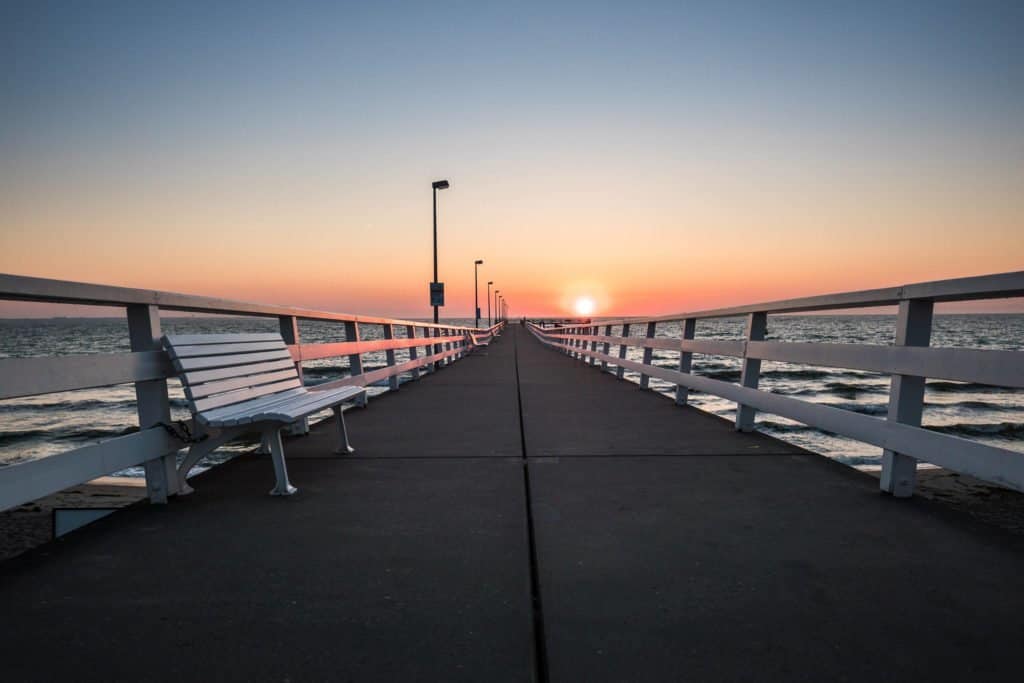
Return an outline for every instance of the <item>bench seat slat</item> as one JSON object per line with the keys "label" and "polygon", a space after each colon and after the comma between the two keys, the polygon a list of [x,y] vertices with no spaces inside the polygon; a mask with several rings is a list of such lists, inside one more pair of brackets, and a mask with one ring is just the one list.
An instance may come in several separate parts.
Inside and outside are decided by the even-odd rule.
{"label": "bench seat slat", "polygon": [[189,372],[183,374],[184,382],[191,385],[223,379],[227,379],[266,372],[295,368],[294,363],[290,358],[281,360],[222,368]]}
{"label": "bench seat slat", "polygon": [[279,350],[228,356],[217,356],[174,359],[173,364],[178,373],[203,369],[208,369],[248,364],[257,362],[287,359],[291,359],[291,355],[285,348]]}
{"label": "bench seat slat", "polygon": [[282,336],[278,333],[228,333],[224,334],[200,334],[178,335],[166,335],[169,344],[173,346],[198,345],[233,343],[262,342],[280,340]]}
{"label": "bench seat slat", "polygon": [[261,420],[275,420],[285,422],[289,422],[314,413],[365,393],[365,388],[349,386],[334,390],[317,392],[313,391],[309,392],[309,401],[288,403],[264,410],[254,418]]}
{"label": "bench seat slat", "polygon": [[242,402],[249,399],[271,394],[275,394],[288,389],[297,388],[303,386],[296,375],[291,379],[274,383],[221,394],[193,401],[195,411],[202,412],[215,408]]}
{"label": "bench seat slat", "polygon": [[242,376],[210,382],[190,385],[186,387],[186,396],[194,401],[213,395],[248,387],[255,387],[293,378],[297,380],[298,376],[293,365],[291,368],[274,372],[254,374],[247,374]]}
{"label": "bench seat slat", "polygon": [[284,342],[280,340],[273,341],[226,344],[173,346],[170,352],[171,357],[179,359],[219,355],[234,355],[281,349],[286,349]]}
{"label": "bench seat slat", "polygon": [[290,422],[364,393],[365,389],[361,387],[342,387],[334,390],[314,391],[306,391],[267,405],[258,405],[220,415],[206,423],[212,426],[235,426],[264,421]]}
{"label": "bench seat slat", "polygon": [[196,418],[203,424],[212,424],[226,415],[231,415],[247,409],[273,405],[287,400],[291,397],[305,394],[309,391],[301,387],[271,395],[267,395],[251,400],[225,406],[195,414]]}

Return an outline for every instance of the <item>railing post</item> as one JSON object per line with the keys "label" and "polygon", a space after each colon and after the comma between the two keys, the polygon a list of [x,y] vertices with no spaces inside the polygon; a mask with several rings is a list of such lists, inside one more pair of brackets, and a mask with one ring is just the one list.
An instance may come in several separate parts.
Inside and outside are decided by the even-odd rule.
{"label": "railing post", "polygon": [[[162,333],[158,306],[142,304],[127,305],[127,313],[130,347],[133,352],[160,350]],[[170,424],[171,418],[166,379],[135,382],[139,428],[146,429],[163,423]],[[176,469],[176,451],[156,455],[144,463],[147,492],[151,503],[167,503],[168,496],[178,492],[178,479]]]}
{"label": "railing post", "polygon": [[[619,359],[625,359],[627,351],[627,344],[620,344],[618,356]],[[622,379],[624,375],[624,368],[620,363],[616,369],[616,374],[617,378]],[[623,337],[629,337],[630,328],[630,324],[627,323],[623,325],[622,334]]]}
{"label": "railing post", "polygon": [[[597,359],[594,355],[597,349],[597,341],[593,340],[591,343],[591,355],[589,359],[589,364],[594,367],[597,363]],[[593,326],[589,328],[589,333],[593,336],[597,336],[599,333],[599,326]]]}
{"label": "railing post", "polygon": [[[346,340],[350,342],[357,342],[361,341],[361,334],[359,324],[355,321],[348,321],[344,323]],[[362,362],[360,353],[355,353],[348,356],[350,365],[350,374],[354,377],[363,374]],[[368,396],[365,392],[359,405],[366,406],[368,400]]]}
{"label": "railing post", "polygon": [[[408,339],[416,339],[416,327],[413,325],[406,325],[406,333]],[[416,346],[408,347],[410,360],[414,360],[418,359],[418,350]],[[412,379],[418,379],[420,374],[420,369],[416,367],[411,370]]]}
{"label": "railing post", "polygon": [[[383,327],[383,335],[385,340],[394,340],[394,328],[393,324],[385,324]],[[395,353],[394,349],[385,349],[387,366],[393,368],[395,365]],[[389,378],[389,389],[396,392],[399,388],[399,379],[398,375],[391,375]]]}
{"label": "railing post", "polygon": [[[643,363],[645,366],[651,364],[653,355],[653,347],[644,347],[643,358]],[[646,336],[647,339],[654,339],[656,332],[656,322],[651,322],[647,323]],[[650,376],[642,373],[640,379],[640,389],[649,389],[649,384]]]}
{"label": "railing post", "polygon": [[[744,357],[742,363],[742,368],[740,385],[747,388],[756,389],[759,383],[761,360],[747,357],[746,345],[744,345]],[[767,330],[767,313],[753,313],[748,316],[746,336],[746,341],[763,341]],[[756,412],[753,407],[737,403],[736,426],[737,431],[749,432],[753,430]]]}
{"label": "railing post", "polygon": [[[431,331],[435,340],[441,336],[441,330],[437,327],[432,328],[427,328],[428,332],[427,336],[430,336]],[[435,355],[440,354],[442,348],[441,344],[435,342],[431,347],[431,355]],[[431,364],[432,372],[436,372],[444,364],[440,361],[435,359]]]}
{"label": "railing post", "polygon": [[[357,342],[361,341],[360,329],[358,323],[353,321],[344,322],[346,342]],[[355,353],[348,356],[350,364],[350,372],[352,376],[363,374],[361,355],[360,353]]]}
{"label": "railing post", "polygon": [[[609,355],[610,351],[610,342],[605,341],[603,347],[603,352],[605,356]],[[612,333],[612,325],[606,325],[605,328],[604,336],[610,337]],[[601,372],[607,371],[607,360],[601,360]]]}
{"label": "railing post", "polygon": [[[891,381],[887,420],[920,427],[924,406],[925,377],[893,374]],[[904,300],[900,302],[896,326],[895,345],[924,347],[929,346],[933,314],[933,302],[929,300]],[[911,497],[916,483],[916,460],[910,456],[884,449],[880,483],[880,489],[897,497]]]}
{"label": "railing post", "polygon": [[[681,349],[678,372],[690,374],[692,366],[692,352]],[[682,335],[682,340],[692,340],[695,336],[696,319],[691,318],[683,320]],[[688,387],[677,385],[675,401],[677,405],[685,405],[688,400]]]}
{"label": "railing post", "polygon": [[[300,345],[300,335],[298,327],[298,319],[294,316],[283,315],[278,317],[280,334],[287,345]],[[300,419],[287,427],[287,433],[291,435],[301,435],[308,434],[309,430],[309,422],[308,417]],[[303,369],[301,360],[296,360],[294,364],[300,380],[304,383]]]}

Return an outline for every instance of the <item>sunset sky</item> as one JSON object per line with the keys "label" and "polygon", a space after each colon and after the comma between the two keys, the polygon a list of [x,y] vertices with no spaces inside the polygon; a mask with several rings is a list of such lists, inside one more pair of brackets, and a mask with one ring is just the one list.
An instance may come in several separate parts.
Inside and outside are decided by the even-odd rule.
{"label": "sunset sky", "polygon": [[[186,292],[357,313],[426,317],[431,269],[431,180],[447,177],[453,186],[440,194],[440,279],[448,284],[447,316],[472,315],[473,260],[482,257],[481,284],[493,279],[519,314],[566,314],[579,296],[593,297],[598,315],[663,313],[1024,268],[1024,2],[1015,2],[435,3],[221,3],[3,2],[0,17],[0,272]],[[38,307],[0,302],[0,315],[31,315]]]}

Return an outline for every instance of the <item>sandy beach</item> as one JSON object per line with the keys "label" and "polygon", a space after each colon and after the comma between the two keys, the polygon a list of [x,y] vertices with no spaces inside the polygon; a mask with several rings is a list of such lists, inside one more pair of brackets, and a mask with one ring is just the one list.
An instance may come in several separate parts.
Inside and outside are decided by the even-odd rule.
{"label": "sandy beach", "polygon": [[53,508],[122,508],[144,500],[146,496],[145,480],[141,478],[123,477],[102,477],[0,513],[0,561],[8,559],[39,545],[53,540]]}

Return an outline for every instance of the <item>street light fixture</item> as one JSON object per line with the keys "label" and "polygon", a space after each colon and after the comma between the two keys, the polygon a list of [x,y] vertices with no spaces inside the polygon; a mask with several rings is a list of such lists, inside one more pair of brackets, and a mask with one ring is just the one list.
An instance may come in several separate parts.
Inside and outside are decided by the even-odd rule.
{"label": "street light fixture", "polygon": [[485,262],[481,259],[474,260],[474,292],[475,328],[479,328],[480,310],[478,299],[478,266]]}
{"label": "street light fixture", "polygon": [[490,328],[492,324],[491,319],[491,294],[490,290],[492,285],[493,285],[493,281],[487,281],[487,294],[488,316],[488,327]]}
{"label": "street light fixture", "polygon": [[499,322],[498,302],[500,290],[495,289],[493,296],[494,296],[494,315],[495,323]]}
{"label": "street light fixture", "polygon": [[438,324],[438,307],[444,305],[444,297],[443,284],[438,282],[438,260],[437,237],[437,191],[450,188],[449,180],[440,180],[432,182],[433,196],[433,281],[431,284],[431,303],[433,307],[433,322]]}

